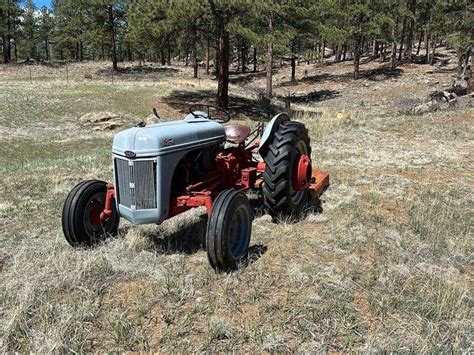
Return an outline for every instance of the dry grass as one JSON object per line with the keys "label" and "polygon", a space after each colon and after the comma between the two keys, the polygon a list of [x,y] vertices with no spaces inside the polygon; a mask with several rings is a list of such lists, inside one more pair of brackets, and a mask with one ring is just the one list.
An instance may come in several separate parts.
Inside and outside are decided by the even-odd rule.
{"label": "dry grass", "polygon": [[[353,118],[349,124],[336,120],[336,112],[342,109],[329,101],[295,105],[296,115],[310,130],[316,164],[331,173],[332,185],[323,197],[323,213],[311,215],[299,222],[274,224],[267,215],[257,217],[253,226],[251,263],[236,273],[216,275],[208,265],[205,251],[199,249],[199,239],[206,229],[201,210],[192,211],[157,226],[133,226],[122,222],[120,236],[92,250],[71,250],[62,236],[60,221],[62,202],[74,183],[87,178],[111,179],[110,145],[112,134],[93,132],[79,123],[77,118],[90,111],[114,111],[130,118],[130,124],[147,115],[153,103],[179,90],[201,93],[214,88],[214,82],[208,79],[198,82],[186,79],[187,69],[179,68],[179,73],[154,73],[155,77],[118,78],[112,86],[106,73],[88,82],[81,73],[98,70],[93,64],[70,66],[71,83],[63,83],[56,68],[33,83],[22,79],[27,68],[4,67],[0,97],[6,104],[0,107],[0,245],[0,350],[5,351],[64,352],[114,351],[242,351],[246,352],[301,351],[393,351],[428,352],[469,351],[472,346],[472,147],[472,110],[457,110],[414,117],[395,114],[378,116],[379,109],[346,107]],[[231,86],[232,94],[249,97],[247,86]],[[330,70],[346,70],[343,64]],[[21,80],[12,78],[17,69]]]}

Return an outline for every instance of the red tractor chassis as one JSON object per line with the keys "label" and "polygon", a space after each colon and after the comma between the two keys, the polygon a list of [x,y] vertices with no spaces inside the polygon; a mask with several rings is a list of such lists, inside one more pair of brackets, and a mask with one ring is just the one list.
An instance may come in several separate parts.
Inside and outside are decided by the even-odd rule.
{"label": "red tractor chassis", "polygon": [[[171,198],[170,202],[168,218],[172,217],[195,207],[205,206],[210,216],[214,200],[219,193],[225,189],[233,188],[237,190],[244,191],[251,189],[261,189],[263,182],[261,176],[266,167],[265,163],[254,161],[252,157],[254,152],[258,149],[259,142],[257,141],[247,146],[243,143],[235,147],[218,150],[215,156],[216,169],[208,173],[203,181],[187,186],[185,195]],[[312,199],[317,199],[329,184],[329,175],[322,171],[312,168],[310,157],[301,153],[293,167],[292,188],[296,191],[309,190]],[[105,222],[112,214],[112,205],[115,201],[115,187],[110,182],[107,186],[107,191],[104,209],[100,214],[100,220]]]}

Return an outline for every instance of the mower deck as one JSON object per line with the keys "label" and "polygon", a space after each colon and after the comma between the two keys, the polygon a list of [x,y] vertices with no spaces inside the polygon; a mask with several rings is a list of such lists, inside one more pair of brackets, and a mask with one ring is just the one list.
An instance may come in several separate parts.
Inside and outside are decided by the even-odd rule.
{"label": "mower deck", "polygon": [[329,174],[318,169],[314,168],[312,171],[312,181],[309,187],[310,192],[313,199],[315,199],[319,198],[329,185]]}

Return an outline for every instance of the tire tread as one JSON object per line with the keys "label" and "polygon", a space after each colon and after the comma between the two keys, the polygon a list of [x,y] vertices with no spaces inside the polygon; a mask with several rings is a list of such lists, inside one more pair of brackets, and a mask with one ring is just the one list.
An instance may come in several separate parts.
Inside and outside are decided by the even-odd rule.
{"label": "tire tread", "polygon": [[301,139],[305,141],[310,157],[311,153],[310,141],[306,127],[300,122],[289,121],[280,125],[277,131],[275,132],[264,157],[263,157],[266,164],[266,168],[262,176],[264,183],[262,189],[264,197],[264,205],[273,217],[280,215],[288,215],[298,211],[303,206],[293,205],[290,195],[292,158],[295,154],[294,148]]}

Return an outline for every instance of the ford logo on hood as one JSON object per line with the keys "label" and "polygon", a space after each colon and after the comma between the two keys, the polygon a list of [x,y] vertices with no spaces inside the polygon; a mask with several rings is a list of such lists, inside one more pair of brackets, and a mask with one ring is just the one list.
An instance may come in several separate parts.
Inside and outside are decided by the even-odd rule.
{"label": "ford logo on hood", "polygon": [[124,153],[127,158],[134,158],[136,157],[136,153],[132,151],[125,151]]}

